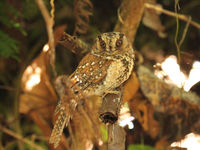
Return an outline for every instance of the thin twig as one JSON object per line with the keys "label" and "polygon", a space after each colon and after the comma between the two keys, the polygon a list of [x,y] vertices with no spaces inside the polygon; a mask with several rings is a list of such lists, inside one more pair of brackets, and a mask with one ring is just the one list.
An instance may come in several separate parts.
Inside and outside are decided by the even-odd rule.
{"label": "thin twig", "polygon": [[52,9],[51,13],[52,17],[50,15],[45,5],[44,4],[43,0],[35,0],[42,14],[45,21],[48,35],[49,41],[48,40],[50,52],[50,65],[51,65],[54,77],[58,76],[57,75],[56,71],[55,70],[55,51],[54,36],[53,32],[54,18],[54,4],[52,4],[55,1],[51,0],[51,3]]}
{"label": "thin twig", "polygon": [[51,19],[54,20],[54,13],[55,11],[54,0],[50,0],[51,10]]}
{"label": "thin twig", "polygon": [[14,132],[6,128],[1,125],[0,126],[0,130],[5,133],[23,142],[37,149],[38,150],[44,150],[41,146],[37,145],[31,141]]}
{"label": "thin twig", "polygon": [[178,39],[179,27],[179,21],[177,9],[179,5],[178,4],[178,0],[175,0],[174,9],[175,9],[176,17],[176,31],[175,35],[174,40],[176,46],[178,59],[178,64],[180,65],[181,58],[180,57],[180,48],[178,43]]}
{"label": "thin twig", "polygon": [[117,13],[119,21],[123,24],[124,24],[124,22],[121,16],[120,11],[120,6],[117,10]]}
{"label": "thin twig", "polygon": [[0,89],[2,89],[10,91],[16,91],[18,89],[8,86],[4,85],[0,85]]}
{"label": "thin twig", "polygon": [[182,37],[179,43],[179,46],[180,48],[186,36],[186,34],[188,30],[191,20],[191,17],[189,17],[189,19],[184,29]]}
{"label": "thin twig", "polygon": [[[165,14],[173,17],[177,17],[181,20],[188,22],[190,19],[189,17],[181,14],[177,14],[173,12],[166,10],[155,5],[149,4],[150,3],[145,3],[145,7],[149,9],[153,9],[159,12],[161,12]],[[190,23],[190,24],[199,29],[200,29],[200,24],[199,24],[196,22],[191,20]]]}

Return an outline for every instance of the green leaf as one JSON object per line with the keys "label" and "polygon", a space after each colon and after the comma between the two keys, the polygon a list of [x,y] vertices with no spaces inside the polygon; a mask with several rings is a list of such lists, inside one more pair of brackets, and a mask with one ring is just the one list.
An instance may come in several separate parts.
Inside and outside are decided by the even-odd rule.
{"label": "green leaf", "polygon": [[0,31],[0,57],[8,58],[11,57],[17,60],[19,60],[18,56],[17,55],[18,51],[19,53],[18,45],[19,45],[18,41],[17,41],[1,30]]}
{"label": "green leaf", "polygon": [[108,134],[107,130],[105,126],[101,125],[100,128],[100,129],[102,133],[102,140],[105,142],[107,142],[108,138]]}
{"label": "green leaf", "polygon": [[146,145],[138,145],[140,144],[132,145],[132,144],[128,146],[128,150],[156,150],[156,149],[150,146]]}
{"label": "green leaf", "polygon": [[14,28],[18,30],[22,34],[25,36],[28,34],[26,32],[21,25],[17,20],[18,20],[23,17],[22,13],[20,12],[16,9],[10,5],[6,2],[4,1],[0,1],[0,23],[1,23],[6,26],[10,28]]}

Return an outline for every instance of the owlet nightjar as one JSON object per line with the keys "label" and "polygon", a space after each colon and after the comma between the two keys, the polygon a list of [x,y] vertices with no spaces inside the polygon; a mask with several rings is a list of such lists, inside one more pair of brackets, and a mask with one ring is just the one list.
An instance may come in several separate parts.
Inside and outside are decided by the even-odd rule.
{"label": "owlet nightjar", "polygon": [[[131,45],[126,37],[123,33],[115,32],[108,32],[110,33],[105,33],[97,37],[95,42],[92,47],[90,52],[81,60],[77,68],[71,76],[68,79],[70,87],[73,91],[75,87],[78,87],[84,95],[89,96],[95,95],[102,96],[110,92],[108,91],[113,91],[128,79],[132,71],[134,64],[134,51]],[[64,98],[61,97],[61,99],[57,107],[57,112],[59,112],[59,115],[54,126],[50,139],[50,143],[54,143],[54,147],[57,147],[60,140],[60,137],[63,131],[65,125],[67,125],[70,119],[69,113],[75,109],[76,105],[73,101],[69,102],[70,101],[64,102]],[[63,83],[65,76],[61,76],[57,78],[56,82],[58,85]],[[57,94],[61,95],[65,92],[63,91]]]}

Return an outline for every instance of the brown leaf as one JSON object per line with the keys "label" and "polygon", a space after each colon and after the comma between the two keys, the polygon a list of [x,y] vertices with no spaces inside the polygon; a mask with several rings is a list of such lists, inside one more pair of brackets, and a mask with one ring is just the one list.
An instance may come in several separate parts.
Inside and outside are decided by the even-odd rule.
{"label": "brown leaf", "polygon": [[154,111],[155,113],[153,106],[142,96],[140,92],[139,92],[131,99],[133,100],[129,101],[129,104],[131,112],[133,112],[134,115],[137,120],[138,118],[138,120],[143,128],[152,138],[156,138],[159,135],[161,127],[159,123],[159,122],[154,119]]}
{"label": "brown leaf", "polygon": [[[49,68],[49,56],[48,45],[46,44],[43,49],[40,55],[34,59],[32,63],[26,68],[22,76],[21,87],[23,93],[20,98],[20,112],[26,114],[32,111],[36,111],[41,114],[41,116],[49,120],[52,116],[55,106],[57,102],[57,97],[53,87],[50,81],[51,81],[50,77]],[[55,29],[54,37],[56,41],[60,38],[63,32],[66,27],[64,26],[60,26]]]}
{"label": "brown leaf", "polygon": [[49,61],[48,53],[47,53],[43,51],[32,63],[32,64],[27,67],[22,77],[22,80],[21,87],[24,93],[20,96],[20,112],[26,114],[31,112],[32,111],[36,111],[41,114],[44,118],[49,119],[50,119],[53,113],[54,109],[57,99],[57,97],[53,88],[50,82],[49,71],[48,69]]}
{"label": "brown leaf", "polygon": [[[149,9],[146,8],[144,11],[144,15],[142,20],[144,25],[158,32],[159,37],[164,38],[166,37],[166,35],[163,31],[165,30],[165,28],[162,24],[160,20],[159,15],[155,10]],[[154,5],[159,5],[156,2],[156,0],[147,0],[147,2]]]}

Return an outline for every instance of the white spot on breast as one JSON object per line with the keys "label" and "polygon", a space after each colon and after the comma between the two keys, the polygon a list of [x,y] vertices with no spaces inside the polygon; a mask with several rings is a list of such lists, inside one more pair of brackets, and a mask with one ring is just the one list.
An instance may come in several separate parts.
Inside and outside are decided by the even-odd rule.
{"label": "white spot on breast", "polygon": [[96,62],[92,62],[91,65],[94,65],[95,63]]}

